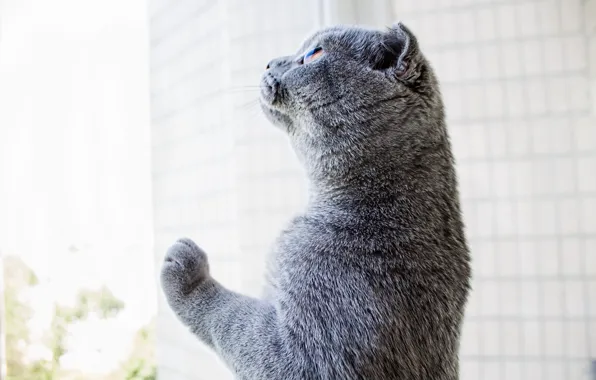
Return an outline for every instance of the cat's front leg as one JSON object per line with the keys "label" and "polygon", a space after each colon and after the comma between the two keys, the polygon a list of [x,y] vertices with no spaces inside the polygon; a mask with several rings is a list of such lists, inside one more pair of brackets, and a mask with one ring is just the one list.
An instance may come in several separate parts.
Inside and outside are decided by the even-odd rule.
{"label": "cat's front leg", "polygon": [[207,255],[191,239],[179,239],[167,252],[161,272],[162,287],[170,306],[179,318],[198,338],[216,351],[240,379],[255,379],[290,380],[303,377],[296,377],[300,367],[291,361],[294,355],[290,349],[286,348],[280,334],[282,323],[277,314],[275,307],[269,302],[242,295],[228,290],[210,276]]}

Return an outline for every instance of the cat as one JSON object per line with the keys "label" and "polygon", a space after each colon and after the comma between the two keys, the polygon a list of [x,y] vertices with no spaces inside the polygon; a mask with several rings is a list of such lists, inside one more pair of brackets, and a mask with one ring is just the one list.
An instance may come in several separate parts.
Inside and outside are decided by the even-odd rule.
{"label": "cat", "polygon": [[162,287],[171,308],[192,333],[215,351],[240,380],[391,380],[451,380],[459,378],[458,350],[461,326],[470,286],[470,260],[461,216],[455,169],[438,82],[412,31],[400,22],[383,31],[354,26],[338,26],[320,30],[305,41],[296,54],[271,60],[261,78],[261,109],[272,123],[286,132],[309,178],[310,192],[307,208],[292,220],[277,240],[270,264],[267,298],[257,299],[229,291],[210,276],[207,255],[190,238],[179,239],[167,252],[161,274]]}

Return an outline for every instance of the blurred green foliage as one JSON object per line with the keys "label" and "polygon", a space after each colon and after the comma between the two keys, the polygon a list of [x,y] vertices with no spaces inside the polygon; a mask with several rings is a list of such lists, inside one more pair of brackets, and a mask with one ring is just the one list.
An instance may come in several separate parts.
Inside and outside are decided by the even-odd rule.
{"label": "blurred green foliage", "polygon": [[[33,315],[33,311],[22,296],[32,287],[38,285],[38,280],[34,272],[19,258],[15,256],[3,257],[4,279],[5,340],[6,352],[7,380],[91,380],[94,376],[61,369],[60,360],[67,352],[66,342],[71,324],[87,319],[92,313],[103,319],[114,318],[125,306],[124,302],[114,296],[106,286],[97,290],[81,289],[77,295],[74,306],[54,305],[54,313],[44,344],[51,353],[50,360],[27,361],[27,351],[31,344],[31,338],[28,324]],[[134,338],[132,351],[115,372],[100,380],[155,380],[157,376],[155,364],[153,322],[139,330]]]}

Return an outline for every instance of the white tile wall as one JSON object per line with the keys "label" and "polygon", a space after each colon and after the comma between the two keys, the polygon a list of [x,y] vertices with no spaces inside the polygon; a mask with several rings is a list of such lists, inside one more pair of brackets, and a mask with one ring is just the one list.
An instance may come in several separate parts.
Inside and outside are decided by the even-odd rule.
{"label": "white tile wall", "polygon": [[[461,349],[461,379],[567,379],[588,380],[590,361],[596,359],[596,150],[596,0],[393,0],[394,16],[374,11],[383,1],[293,0],[150,0],[152,117],[156,261],[160,262],[167,247],[179,236],[189,235],[208,251],[215,275],[228,287],[257,295],[262,285],[264,257],[281,226],[305,200],[305,182],[283,135],[265,122],[256,104],[258,79],[268,59],[294,50],[302,38],[324,22],[338,21],[404,20],[415,32],[441,78],[455,152],[458,160],[463,205],[474,262],[474,291],[470,300]],[[161,297],[159,311],[158,351],[160,379],[230,379],[229,375],[214,355],[205,350],[176,320]]]}

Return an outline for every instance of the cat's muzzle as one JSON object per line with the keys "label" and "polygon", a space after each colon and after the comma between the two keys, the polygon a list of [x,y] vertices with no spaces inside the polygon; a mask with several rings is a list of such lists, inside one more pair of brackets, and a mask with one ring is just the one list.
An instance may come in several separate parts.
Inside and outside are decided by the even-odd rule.
{"label": "cat's muzzle", "polygon": [[270,72],[266,72],[263,76],[261,83],[261,90],[260,94],[263,102],[268,105],[271,106],[278,102],[281,98],[281,84],[279,80]]}

